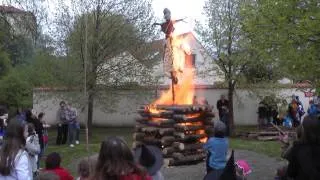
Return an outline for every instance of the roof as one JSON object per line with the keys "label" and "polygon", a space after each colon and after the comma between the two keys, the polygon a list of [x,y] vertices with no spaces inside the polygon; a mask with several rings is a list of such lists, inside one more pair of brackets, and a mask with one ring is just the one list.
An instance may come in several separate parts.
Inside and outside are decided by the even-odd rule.
{"label": "roof", "polygon": [[3,13],[28,13],[28,12],[21,9],[15,8],[17,7],[9,6],[1,5],[0,8],[0,12]]}

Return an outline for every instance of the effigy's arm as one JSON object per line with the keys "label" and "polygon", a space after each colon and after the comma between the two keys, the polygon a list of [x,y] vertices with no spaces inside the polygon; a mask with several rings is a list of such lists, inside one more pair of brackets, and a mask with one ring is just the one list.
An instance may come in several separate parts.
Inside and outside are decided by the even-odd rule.
{"label": "effigy's arm", "polygon": [[162,25],[162,23],[153,23],[153,26],[158,25]]}
{"label": "effigy's arm", "polygon": [[173,20],[173,23],[175,23],[183,21],[186,22],[184,20],[187,18],[183,18],[181,19]]}

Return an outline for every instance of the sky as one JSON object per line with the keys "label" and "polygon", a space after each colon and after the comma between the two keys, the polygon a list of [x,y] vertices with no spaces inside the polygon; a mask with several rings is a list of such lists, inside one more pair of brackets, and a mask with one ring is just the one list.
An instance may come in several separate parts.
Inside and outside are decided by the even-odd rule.
{"label": "sky", "polygon": [[204,21],[204,17],[202,14],[202,12],[205,0],[153,0],[153,2],[152,6],[154,10],[156,17],[162,20],[163,20],[163,9],[168,7],[171,11],[172,17],[172,19],[176,19],[185,18],[186,23],[182,22],[176,24],[176,32],[180,34],[185,32],[192,31],[194,28],[195,24],[195,20],[201,21],[202,22]]}
{"label": "sky", "polygon": [[[188,32],[193,30],[195,25],[195,20],[201,21],[202,22],[204,21],[204,17],[202,14],[202,12],[205,0],[153,0],[152,5],[155,15],[159,20],[161,23],[163,20],[163,10],[164,8],[168,8],[171,10],[172,18],[173,19],[187,18],[184,20],[187,22],[181,22],[175,25],[176,29],[175,31],[179,34],[181,33]],[[51,19],[50,16],[54,16],[55,10],[57,6],[57,1],[55,0],[44,0],[47,2],[46,5],[50,10],[49,13],[49,19]],[[8,5],[10,1],[11,0],[0,0],[1,4],[5,4]],[[67,4],[71,4],[71,0],[65,0],[66,5]],[[16,5],[17,8],[19,8],[19,5]]]}

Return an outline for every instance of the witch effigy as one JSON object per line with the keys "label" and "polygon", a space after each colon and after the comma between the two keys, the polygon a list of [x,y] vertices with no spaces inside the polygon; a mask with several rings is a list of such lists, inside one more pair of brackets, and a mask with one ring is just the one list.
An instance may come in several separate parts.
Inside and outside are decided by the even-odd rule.
{"label": "witch effigy", "polygon": [[174,67],[173,46],[172,48],[172,35],[175,29],[174,26],[175,23],[179,22],[184,20],[185,19],[172,20],[171,17],[171,11],[167,8],[166,7],[163,11],[165,22],[161,23],[155,23],[152,25],[160,25],[161,27],[162,32],[165,34],[165,43],[164,50],[165,48],[164,55],[164,70],[167,75],[171,78],[174,84],[176,84],[178,83],[177,72],[182,72],[182,69],[179,69],[176,67]]}

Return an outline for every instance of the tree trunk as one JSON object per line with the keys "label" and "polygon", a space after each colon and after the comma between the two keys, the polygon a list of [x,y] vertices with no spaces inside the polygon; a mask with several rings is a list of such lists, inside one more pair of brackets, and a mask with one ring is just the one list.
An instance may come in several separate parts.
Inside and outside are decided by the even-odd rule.
{"label": "tree trunk", "polygon": [[230,81],[229,79],[228,88],[228,94],[229,106],[228,104],[229,112],[229,118],[228,116],[229,125],[228,123],[229,129],[229,134],[230,136],[233,135],[234,131],[234,115],[233,102],[234,86],[231,79]]}
{"label": "tree trunk", "polygon": [[87,126],[88,124],[88,133],[89,137],[92,137],[92,127],[93,115],[93,111],[94,97],[93,92],[90,92],[89,90],[88,101],[88,115],[87,120],[88,118]]}

